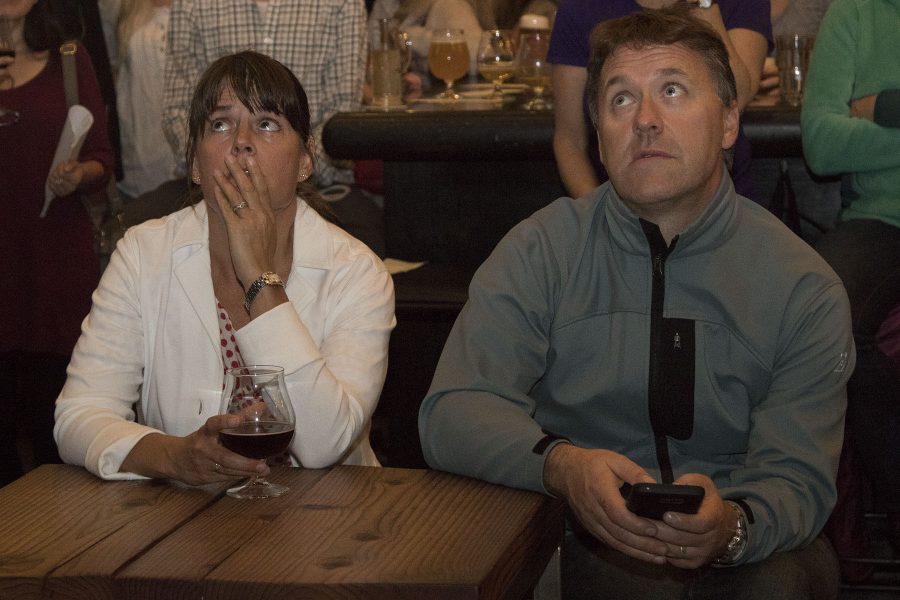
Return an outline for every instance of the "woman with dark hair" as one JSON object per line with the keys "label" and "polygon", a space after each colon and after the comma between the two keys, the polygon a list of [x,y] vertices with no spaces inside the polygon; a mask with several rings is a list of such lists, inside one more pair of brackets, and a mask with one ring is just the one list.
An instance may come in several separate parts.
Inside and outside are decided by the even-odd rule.
{"label": "woman with dark hair", "polygon": [[[0,278],[6,290],[0,296],[0,389],[4,390],[4,415],[0,429],[0,485],[22,474],[23,466],[59,460],[52,437],[53,403],[65,380],[65,368],[79,333],[79,325],[90,308],[90,296],[99,278],[99,262],[93,250],[92,225],[78,195],[104,187],[112,168],[112,154],[107,135],[105,110],[91,62],[83,46],[77,44],[75,57],[80,103],[92,113],[94,122],[77,157],[52,165],[67,115],[60,46],[70,35],[64,28],[60,8],[48,0],[0,0],[0,27],[14,56],[0,56],[0,104],[15,116],[0,128],[0,193],[4,217],[0,218]],[[47,193],[54,197],[45,216],[40,217]]]}
{"label": "woman with dark hair", "polygon": [[72,358],[67,381],[57,405],[55,434],[63,459],[108,479],[164,477],[192,484],[228,480],[269,471],[266,463],[230,452],[218,443],[218,432],[228,426],[228,416],[217,416],[226,368],[263,363],[282,366],[296,417],[296,433],[289,451],[294,464],[317,468],[336,463],[378,465],[368,440],[369,426],[386,372],[388,339],[394,323],[392,281],[383,264],[366,246],[323,218],[307,180],[313,172],[309,105],[303,88],[287,67],[264,55],[247,51],[217,59],[201,77],[191,103],[186,159],[197,203],[171,215],[131,228],[119,245],[94,296],[94,304]]}

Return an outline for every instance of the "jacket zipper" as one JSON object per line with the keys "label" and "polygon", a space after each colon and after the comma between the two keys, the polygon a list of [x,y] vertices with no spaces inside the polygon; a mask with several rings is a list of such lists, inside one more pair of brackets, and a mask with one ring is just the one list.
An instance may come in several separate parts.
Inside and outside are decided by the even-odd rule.
{"label": "jacket zipper", "polygon": [[[667,257],[673,251],[678,238],[674,238],[671,244],[667,246],[657,226],[642,220],[641,224],[649,243],[652,257],[652,282],[648,385],[648,407],[652,423],[654,415],[653,399],[661,396],[664,382],[660,381],[660,363],[663,329],[662,325],[665,300],[665,269]],[[657,424],[653,423],[656,455],[663,483],[671,483],[674,478],[668,447],[667,434],[657,431]]]}

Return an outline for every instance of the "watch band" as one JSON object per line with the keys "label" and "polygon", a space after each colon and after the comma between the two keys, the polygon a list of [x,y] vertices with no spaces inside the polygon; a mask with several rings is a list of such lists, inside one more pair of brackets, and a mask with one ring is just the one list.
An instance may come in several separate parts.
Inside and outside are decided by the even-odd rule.
{"label": "watch band", "polygon": [[724,553],[712,562],[717,565],[731,565],[735,563],[740,559],[747,547],[748,535],[746,518],[743,511],[737,503],[727,500],[724,503],[731,508],[734,513],[736,518],[735,531],[733,537],[729,540]]}
{"label": "watch band", "polygon": [[283,280],[274,272],[269,271],[261,274],[247,289],[245,296],[244,308],[249,313],[251,304],[263,287],[272,285],[276,286],[285,287]]}

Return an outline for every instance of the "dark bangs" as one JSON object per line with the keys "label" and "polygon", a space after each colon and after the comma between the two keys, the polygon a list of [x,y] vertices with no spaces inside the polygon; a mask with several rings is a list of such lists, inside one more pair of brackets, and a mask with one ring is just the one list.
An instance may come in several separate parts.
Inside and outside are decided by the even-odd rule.
{"label": "dark bangs", "polygon": [[251,51],[245,51],[232,55],[225,56],[213,62],[200,79],[190,105],[188,141],[186,151],[186,163],[190,168],[197,143],[202,138],[207,120],[218,105],[221,93],[225,88],[230,88],[238,100],[253,113],[268,112],[284,116],[305,144],[309,141],[311,129],[308,99],[302,86],[290,70],[282,64],[264,55]]}

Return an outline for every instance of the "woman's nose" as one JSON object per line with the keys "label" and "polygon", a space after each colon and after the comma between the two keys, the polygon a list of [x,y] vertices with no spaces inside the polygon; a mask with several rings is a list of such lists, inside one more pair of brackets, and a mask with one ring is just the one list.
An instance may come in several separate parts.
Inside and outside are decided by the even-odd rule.
{"label": "woman's nose", "polygon": [[249,124],[243,123],[238,125],[235,131],[233,142],[232,152],[235,156],[239,156],[243,154],[253,154],[255,150],[252,138],[252,132]]}

